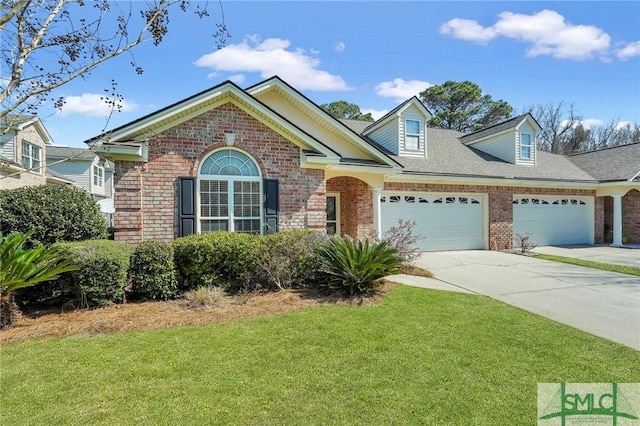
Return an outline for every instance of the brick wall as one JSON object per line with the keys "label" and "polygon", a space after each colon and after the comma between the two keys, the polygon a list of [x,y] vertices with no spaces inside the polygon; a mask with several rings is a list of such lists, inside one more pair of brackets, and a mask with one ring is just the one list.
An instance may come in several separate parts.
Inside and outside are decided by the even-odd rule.
{"label": "brick wall", "polygon": [[364,182],[358,179],[351,177],[338,177],[327,180],[327,192],[340,192],[340,214],[341,234],[350,236],[357,239],[371,238],[375,236],[375,230],[373,220],[373,199],[372,188]]}
{"label": "brick wall", "polygon": [[[630,190],[622,199],[622,211],[623,229],[628,238],[628,242],[633,243],[640,243],[640,191],[636,190]],[[602,242],[612,242],[613,210],[613,197],[607,196],[598,198],[603,198],[603,230],[606,225],[608,231],[604,237]]]}
{"label": "brick wall", "polygon": [[224,138],[225,131],[233,131],[235,135],[235,147],[245,152],[256,160],[264,178],[278,179],[280,195],[280,230],[305,227],[324,231],[326,224],[326,203],[323,170],[301,169],[299,148],[232,104],[226,104],[155,136],[149,142],[149,161],[145,163],[116,161],[115,185],[116,191],[114,202],[117,211],[115,217],[116,239],[137,242],[148,240],[170,241],[178,235],[177,202],[177,178],[183,176],[196,176],[200,161],[214,150],[225,147]]}
{"label": "brick wall", "polygon": [[628,236],[628,243],[640,243],[640,191],[636,190],[631,190],[622,198],[623,213],[623,230],[625,230]]}

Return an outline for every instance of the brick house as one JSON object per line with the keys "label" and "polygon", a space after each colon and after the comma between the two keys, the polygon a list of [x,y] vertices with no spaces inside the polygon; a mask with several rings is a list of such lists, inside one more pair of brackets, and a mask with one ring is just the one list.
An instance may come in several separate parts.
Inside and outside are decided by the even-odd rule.
{"label": "brick house", "polygon": [[610,177],[596,174],[597,158],[623,148],[613,148],[602,154],[568,157],[536,151],[535,141],[541,127],[529,113],[471,134],[426,127],[431,114],[415,96],[374,123],[335,119],[280,78],[273,77],[245,90],[228,81],[87,141],[98,146],[98,154],[115,162],[115,237],[119,240],[138,242],[151,239],[167,241],[186,234],[222,230],[263,233],[302,227],[361,238],[379,236],[401,219],[416,220],[415,231],[425,237],[420,244],[424,250],[465,249],[501,249],[513,246],[515,235],[529,233],[538,244],[593,244],[605,240],[605,222],[610,219],[614,244],[621,244],[622,226],[638,242],[640,153],[638,144],[625,149],[625,156],[632,159],[628,174]]}

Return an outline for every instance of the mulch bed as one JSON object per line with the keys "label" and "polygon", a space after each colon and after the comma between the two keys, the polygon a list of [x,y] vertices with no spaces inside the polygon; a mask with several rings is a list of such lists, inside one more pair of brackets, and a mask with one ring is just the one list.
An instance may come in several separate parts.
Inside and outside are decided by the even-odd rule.
{"label": "mulch bed", "polygon": [[303,290],[284,290],[277,292],[256,293],[238,296],[226,296],[218,306],[211,308],[190,308],[181,300],[119,304],[100,308],[76,310],[68,312],[43,312],[26,315],[11,327],[0,331],[0,346],[32,339],[58,338],[75,335],[90,335],[147,330],[193,325],[199,325],[219,323],[239,318],[246,318],[272,315],[325,305],[345,304],[350,305],[368,305],[377,303],[397,285],[385,282],[374,294],[351,298],[329,297]]}

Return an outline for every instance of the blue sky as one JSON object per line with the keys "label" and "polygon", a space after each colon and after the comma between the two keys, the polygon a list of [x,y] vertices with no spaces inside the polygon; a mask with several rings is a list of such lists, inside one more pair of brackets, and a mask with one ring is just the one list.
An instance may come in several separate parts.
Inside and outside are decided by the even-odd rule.
{"label": "blue sky", "polygon": [[[232,36],[223,50],[216,50],[212,34],[219,19],[218,2],[209,2],[212,19],[199,20],[191,14],[174,13],[171,18],[169,33],[161,45],[155,48],[150,42],[137,47],[133,54],[145,72],[137,76],[129,64],[131,57],[127,55],[106,63],[85,79],[77,80],[61,88],[57,94],[66,97],[67,103],[62,113],[45,117],[45,124],[58,145],[83,146],[83,141],[102,132],[128,122],[227,80],[246,87],[277,74],[318,104],[341,100],[354,103],[377,117],[429,86],[451,80],[476,82],[486,93],[510,103],[518,114],[533,104],[573,102],[588,126],[618,120],[625,122],[640,122],[640,2],[375,2],[371,1],[263,2],[225,1],[223,5],[226,24]],[[124,108],[106,123],[104,106],[99,98],[114,78],[124,99]]]}

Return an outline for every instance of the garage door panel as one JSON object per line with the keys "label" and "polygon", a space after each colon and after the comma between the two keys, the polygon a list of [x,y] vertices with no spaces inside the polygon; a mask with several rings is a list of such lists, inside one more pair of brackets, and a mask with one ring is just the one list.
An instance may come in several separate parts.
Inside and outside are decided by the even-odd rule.
{"label": "garage door panel", "polygon": [[564,197],[539,197],[522,195],[524,196],[514,196],[513,207],[514,236],[529,234],[532,242],[539,245],[593,244],[593,198],[572,196]]}
{"label": "garage door panel", "polygon": [[422,237],[418,243],[419,247],[423,250],[443,250],[480,249],[484,248],[483,215],[482,197],[456,194],[409,194],[393,194],[389,193],[382,196],[382,228],[383,232],[398,224],[399,219],[415,221],[414,234]]}

